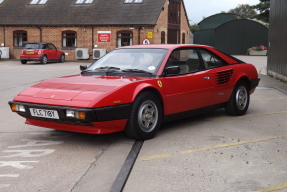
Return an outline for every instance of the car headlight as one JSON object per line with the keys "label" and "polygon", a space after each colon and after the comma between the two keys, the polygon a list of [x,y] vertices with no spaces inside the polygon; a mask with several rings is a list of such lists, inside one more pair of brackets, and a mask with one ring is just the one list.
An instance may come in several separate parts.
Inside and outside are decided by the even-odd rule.
{"label": "car headlight", "polygon": [[86,117],[85,116],[85,112],[79,111],[70,110],[66,110],[66,117],[74,118],[81,119],[85,119]]}
{"label": "car headlight", "polygon": [[26,112],[24,105],[16,104],[12,104],[11,107],[12,111],[19,112]]}

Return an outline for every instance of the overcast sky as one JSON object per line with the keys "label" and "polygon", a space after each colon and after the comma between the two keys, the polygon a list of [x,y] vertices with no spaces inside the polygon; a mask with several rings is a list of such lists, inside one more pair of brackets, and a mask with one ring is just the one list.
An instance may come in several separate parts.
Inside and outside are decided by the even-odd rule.
{"label": "overcast sky", "polygon": [[202,17],[207,17],[221,12],[222,11],[226,11],[226,12],[238,6],[238,4],[245,4],[254,5],[259,3],[261,1],[257,0],[184,0],[185,5],[189,20],[191,19],[190,24],[198,23],[204,18]]}

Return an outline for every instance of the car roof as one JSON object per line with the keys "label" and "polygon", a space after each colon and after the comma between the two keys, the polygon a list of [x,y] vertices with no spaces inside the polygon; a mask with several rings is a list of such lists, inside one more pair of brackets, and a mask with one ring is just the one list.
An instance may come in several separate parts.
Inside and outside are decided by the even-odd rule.
{"label": "car roof", "polygon": [[205,48],[207,47],[212,48],[212,47],[204,45],[194,44],[150,44],[148,45],[136,45],[120,47],[117,49],[128,48],[156,48],[173,49],[183,47],[205,47]]}

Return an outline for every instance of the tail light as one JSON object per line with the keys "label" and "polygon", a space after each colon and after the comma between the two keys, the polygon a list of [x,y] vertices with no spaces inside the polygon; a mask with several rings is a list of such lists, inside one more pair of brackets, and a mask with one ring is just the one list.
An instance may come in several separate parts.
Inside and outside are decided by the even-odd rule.
{"label": "tail light", "polygon": [[42,54],[41,53],[41,51],[38,51],[38,55]]}

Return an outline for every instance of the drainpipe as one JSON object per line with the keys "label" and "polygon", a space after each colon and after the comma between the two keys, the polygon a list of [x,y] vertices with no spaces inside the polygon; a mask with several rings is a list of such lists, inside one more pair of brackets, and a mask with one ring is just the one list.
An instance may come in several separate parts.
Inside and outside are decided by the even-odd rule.
{"label": "drainpipe", "polygon": [[92,51],[94,47],[94,26],[92,26]]}
{"label": "drainpipe", "polygon": [[5,33],[6,35],[5,30],[5,26],[3,26],[3,32],[4,42],[4,46],[6,46],[6,40]]}
{"label": "drainpipe", "polygon": [[139,27],[138,30],[138,45],[140,45],[140,33],[141,27]]}
{"label": "drainpipe", "polygon": [[42,42],[42,28],[38,26],[36,26],[40,31],[40,42]]}

